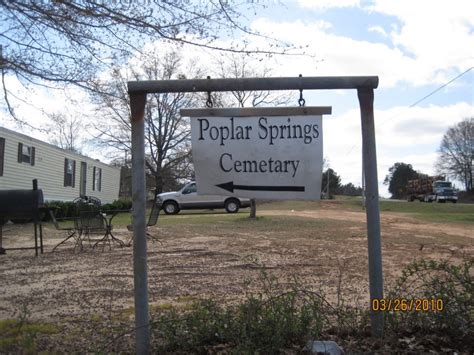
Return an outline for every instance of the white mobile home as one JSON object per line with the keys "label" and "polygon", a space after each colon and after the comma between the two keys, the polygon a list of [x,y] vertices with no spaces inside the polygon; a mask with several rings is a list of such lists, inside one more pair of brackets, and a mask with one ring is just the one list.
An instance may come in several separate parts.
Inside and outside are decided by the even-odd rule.
{"label": "white mobile home", "polygon": [[0,127],[0,190],[13,189],[32,189],[32,179],[37,179],[39,188],[43,190],[44,200],[51,201],[55,200],[62,201],[70,201],[82,195],[90,195],[98,198],[104,203],[110,203],[118,199],[120,183],[120,168],[114,167],[88,157],[62,149],[34,138]]}

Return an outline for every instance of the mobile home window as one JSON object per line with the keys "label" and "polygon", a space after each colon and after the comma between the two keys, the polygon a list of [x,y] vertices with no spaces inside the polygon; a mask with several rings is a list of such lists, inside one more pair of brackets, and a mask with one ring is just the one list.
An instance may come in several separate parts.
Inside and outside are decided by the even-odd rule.
{"label": "mobile home window", "polygon": [[35,149],[34,147],[19,143],[18,146],[18,162],[21,163],[28,163],[26,164],[34,165],[35,159]]}
{"label": "mobile home window", "polygon": [[75,168],[76,164],[75,160],[70,159],[66,158],[65,160],[64,169],[64,186],[68,186],[75,187]]}
{"label": "mobile home window", "polygon": [[101,191],[101,173],[102,169],[97,167],[94,167],[93,170],[93,190],[96,191]]}
{"label": "mobile home window", "polygon": [[5,138],[0,137],[0,176],[3,176],[4,164],[5,146]]}

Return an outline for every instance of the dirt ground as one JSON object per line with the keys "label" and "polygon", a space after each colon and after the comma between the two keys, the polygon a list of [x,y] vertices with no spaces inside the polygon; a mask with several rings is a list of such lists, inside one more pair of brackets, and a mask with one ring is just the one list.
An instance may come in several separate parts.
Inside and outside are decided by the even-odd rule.
{"label": "dirt ground", "polygon": [[[368,275],[365,212],[345,209],[337,203],[321,202],[321,208],[315,210],[265,209],[264,204],[257,212],[263,218],[254,222],[226,223],[231,216],[227,214],[206,215],[206,218],[215,218],[215,223],[208,224],[190,223],[164,223],[149,230],[159,241],[148,241],[148,252],[150,304],[159,305],[209,297],[229,302],[237,301],[247,290],[258,290],[258,282],[248,285],[248,280],[257,280],[260,272],[256,262],[281,280],[285,280],[295,275],[306,284],[322,289],[330,300],[335,303],[339,285],[344,298],[355,304],[364,305],[368,304]],[[31,319],[51,322],[83,319],[129,309],[133,306],[133,282],[132,247],[123,247],[74,249],[72,244],[65,244],[52,253],[52,249],[65,235],[51,227],[44,227],[45,253],[35,258],[33,250],[8,252],[0,257],[0,319],[15,318],[26,306]],[[384,279],[385,285],[393,284],[401,269],[416,258],[451,259],[455,261],[474,254],[474,233],[470,224],[447,224],[423,222],[401,213],[381,213]],[[32,225],[4,225],[3,247],[33,246]],[[127,241],[131,234],[125,229],[115,229],[113,234]],[[196,217],[195,213],[164,217],[184,220]],[[242,221],[249,215],[245,212],[240,214]],[[300,227],[288,230],[288,223]],[[248,223],[255,223],[255,227],[248,228]]]}

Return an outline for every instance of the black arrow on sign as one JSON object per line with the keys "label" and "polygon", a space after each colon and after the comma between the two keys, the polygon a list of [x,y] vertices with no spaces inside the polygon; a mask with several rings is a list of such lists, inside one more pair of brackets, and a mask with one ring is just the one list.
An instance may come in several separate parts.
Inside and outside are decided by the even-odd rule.
{"label": "black arrow on sign", "polygon": [[274,191],[287,192],[292,191],[305,192],[305,186],[273,186],[239,185],[235,185],[232,180],[231,182],[221,184],[217,184],[216,186],[233,193],[235,189],[236,190],[260,191]]}

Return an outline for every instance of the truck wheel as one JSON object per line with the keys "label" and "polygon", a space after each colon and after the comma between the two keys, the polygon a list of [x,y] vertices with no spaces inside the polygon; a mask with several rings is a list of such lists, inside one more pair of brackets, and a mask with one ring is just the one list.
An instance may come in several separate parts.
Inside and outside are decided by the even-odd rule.
{"label": "truck wheel", "polygon": [[453,203],[457,203],[457,200],[452,200]]}
{"label": "truck wheel", "polygon": [[166,201],[163,206],[163,209],[166,214],[169,215],[177,214],[179,212],[179,208],[176,202],[172,201]]}
{"label": "truck wheel", "polygon": [[228,213],[237,213],[240,207],[240,203],[238,200],[234,199],[227,199],[225,203],[225,208]]}

